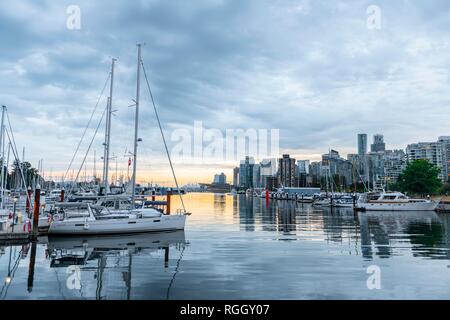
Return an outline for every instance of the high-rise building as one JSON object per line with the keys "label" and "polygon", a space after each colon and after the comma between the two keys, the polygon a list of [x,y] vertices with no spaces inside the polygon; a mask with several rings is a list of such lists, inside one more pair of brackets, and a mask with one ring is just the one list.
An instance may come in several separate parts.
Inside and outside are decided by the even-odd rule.
{"label": "high-rise building", "polygon": [[263,159],[260,164],[260,179],[261,183],[260,187],[267,188],[268,186],[268,178],[271,177],[276,177],[277,175],[277,163],[275,158],[270,158],[272,159]]}
{"label": "high-rise building", "polygon": [[442,148],[442,142],[421,142],[408,145],[406,149],[407,157],[408,162],[410,162],[421,159],[426,159],[431,163],[435,165],[440,169],[439,178],[444,182],[444,174]]}
{"label": "high-rise building", "polygon": [[216,174],[214,177],[212,184],[214,184],[221,185],[226,184],[226,175],[223,173],[219,173],[221,174]]}
{"label": "high-rise building", "polygon": [[280,184],[284,187],[294,187],[295,185],[295,170],[296,172],[295,165],[295,159],[290,157],[288,154],[283,154],[282,158],[278,159],[278,179]]}
{"label": "high-rise building", "polygon": [[[338,151],[334,150],[330,150],[330,152],[322,155],[321,168],[321,176],[326,178],[328,184],[334,183],[338,187],[344,188],[352,183],[353,179],[353,171],[352,173],[353,166],[351,162],[341,157],[340,156]],[[335,181],[336,178],[339,181]]]}
{"label": "high-rise building", "polygon": [[245,160],[241,160],[239,170],[239,186],[246,189],[254,187],[253,186],[253,167],[255,163],[253,157],[246,156]]}
{"label": "high-rise building", "polygon": [[361,158],[367,154],[367,134],[358,134],[358,154]]}
{"label": "high-rise building", "polygon": [[359,156],[358,167],[359,175],[364,181],[368,182],[369,178],[367,152],[367,134],[358,134],[358,158]]}
{"label": "high-rise building", "polygon": [[373,138],[373,142],[371,145],[371,152],[384,152],[385,150],[385,146],[384,139],[383,135],[379,134],[375,134]]}
{"label": "high-rise building", "polygon": [[386,184],[392,184],[397,182],[398,177],[403,171],[406,167],[406,153],[402,150],[387,150],[384,155],[384,176]]}
{"label": "high-rise building", "polygon": [[238,185],[239,187],[239,167],[235,167],[233,170],[233,186],[237,187]]}
{"label": "high-rise building", "polygon": [[442,152],[443,173],[443,178],[444,182],[450,182],[450,136],[442,136],[438,138],[438,142],[441,144]]}
{"label": "high-rise building", "polygon": [[304,174],[308,175],[309,173],[310,160],[298,160],[297,163],[297,168],[298,170],[297,172],[300,176],[300,174]]}
{"label": "high-rise building", "polygon": [[261,179],[261,168],[260,164],[254,164],[253,166],[252,183],[252,187],[255,188],[260,188],[262,184]]}

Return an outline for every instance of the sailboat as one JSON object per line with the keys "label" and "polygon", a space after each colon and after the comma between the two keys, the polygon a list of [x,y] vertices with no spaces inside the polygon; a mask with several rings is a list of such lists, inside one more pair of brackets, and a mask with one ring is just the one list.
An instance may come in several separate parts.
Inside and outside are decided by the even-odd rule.
{"label": "sailboat", "polygon": [[[106,234],[129,233],[183,230],[185,229],[186,216],[190,215],[184,208],[184,204],[180,193],[180,199],[183,206],[183,210],[178,210],[175,215],[166,214],[155,208],[147,208],[144,206],[136,208],[135,202],[136,198],[136,169],[138,145],[139,111],[140,85],[140,78],[141,64],[146,77],[145,71],[141,57],[141,44],[138,44],[137,83],[135,106],[136,110],[135,115],[134,150],[133,173],[131,181],[131,201],[132,207],[128,210],[118,212],[105,207],[92,205],[88,203],[84,203],[86,210],[81,214],[68,214],[64,211],[61,215],[55,215],[54,219],[50,224],[48,231],[49,235],[56,234],[74,234],[81,235],[86,234],[93,235]],[[155,112],[169,159],[170,165],[178,189],[178,185],[157,112],[156,107],[152,99]],[[150,87],[146,78],[148,87],[151,95]],[[108,108],[111,104],[111,99],[110,97]]]}

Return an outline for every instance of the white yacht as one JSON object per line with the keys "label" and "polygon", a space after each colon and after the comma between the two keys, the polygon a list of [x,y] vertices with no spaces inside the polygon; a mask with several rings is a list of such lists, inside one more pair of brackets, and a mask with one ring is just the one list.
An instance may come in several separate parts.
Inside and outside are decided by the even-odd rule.
{"label": "white yacht", "polygon": [[413,199],[408,197],[404,194],[400,192],[372,192],[361,195],[357,203],[357,209],[364,211],[434,211],[439,203],[431,200],[423,199]]}
{"label": "white yacht", "polygon": [[104,207],[94,206],[90,204],[84,204],[87,210],[82,210],[77,214],[73,213],[69,214],[65,212],[54,215],[48,230],[48,234],[96,235],[107,234],[116,234],[167,231],[184,230],[186,218],[188,214],[179,212],[173,215],[164,214],[156,209],[150,208],[134,209],[127,212],[112,212]]}

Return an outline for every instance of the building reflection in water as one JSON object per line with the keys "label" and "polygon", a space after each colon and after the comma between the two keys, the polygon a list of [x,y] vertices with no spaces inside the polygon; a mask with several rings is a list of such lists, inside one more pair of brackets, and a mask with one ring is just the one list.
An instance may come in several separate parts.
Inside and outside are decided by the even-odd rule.
{"label": "building reflection in water", "polygon": [[293,235],[303,239],[310,234],[316,236],[320,232],[324,241],[343,243],[348,242],[350,254],[362,255],[366,259],[373,259],[375,255],[380,258],[388,258],[392,256],[396,247],[405,240],[409,241],[413,255],[419,257],[427,257],[441,259],[450,259],[450,214],[439,215],[433,212],[360,212],[356,213],[350,208],[331,209],[327,208],[315,208],[309,204],[302,204],[291,201],[271,200],[266,208],[265,199],[243,195],[233,196],[233,216],[238,220],[243,231],[254,231],[258,230]]}
{"label": "building reflection in water", "polygon": [[[81,297],[88,296],[92,298],[93,293],[83,289],[92,287],[91,281],[95,281],[95,298],[99,300],[107,298],[112,299],[118,298],[123,299],[132,299],[133,258],[142,255],[148,256],[163,250],[164,260],[160,268],[169,268],[169,253],[171,248],[176,250],[180,259],[187,243],[185,239],[184,231],[155,233],[93,237],[72,237],[40,238],[41,243],[47,244],[46,255],[50,261],[50,268],[61,269],[63,274],[58,276],[63,279],[67,278],[67,268],[77,268],[82,276],[75,280],[79,281],[79,292]],[[122,281],[124,290],[119,297],[115,296],[117,290],[108,291],[108,284],[111,283],[111,287],[115,287]],[[166,296],[170,299],[170,290],[176,276],[179,261],[177,261],[175,271],[171,279],[168,283]],[[87,276],[88,273],[93,273],[92,277]],[[65,286],[64,282],[61,287]]]}

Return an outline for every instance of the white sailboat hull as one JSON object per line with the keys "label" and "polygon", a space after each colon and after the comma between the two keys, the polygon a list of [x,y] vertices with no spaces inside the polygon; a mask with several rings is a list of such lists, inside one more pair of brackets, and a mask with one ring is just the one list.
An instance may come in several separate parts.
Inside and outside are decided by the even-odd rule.
{"label": "white sailboat hull", "polygon": [[141,233],[146,232],[172,231],[179,230],[184,230],[185,227],[186,215],[161,215],[160,217],[129,219],[102,219],[98,220],[82,219],[72,219],[57,221],[53,221],[50,225],[48,232],[50,234],[92,235],[109,234]]}

